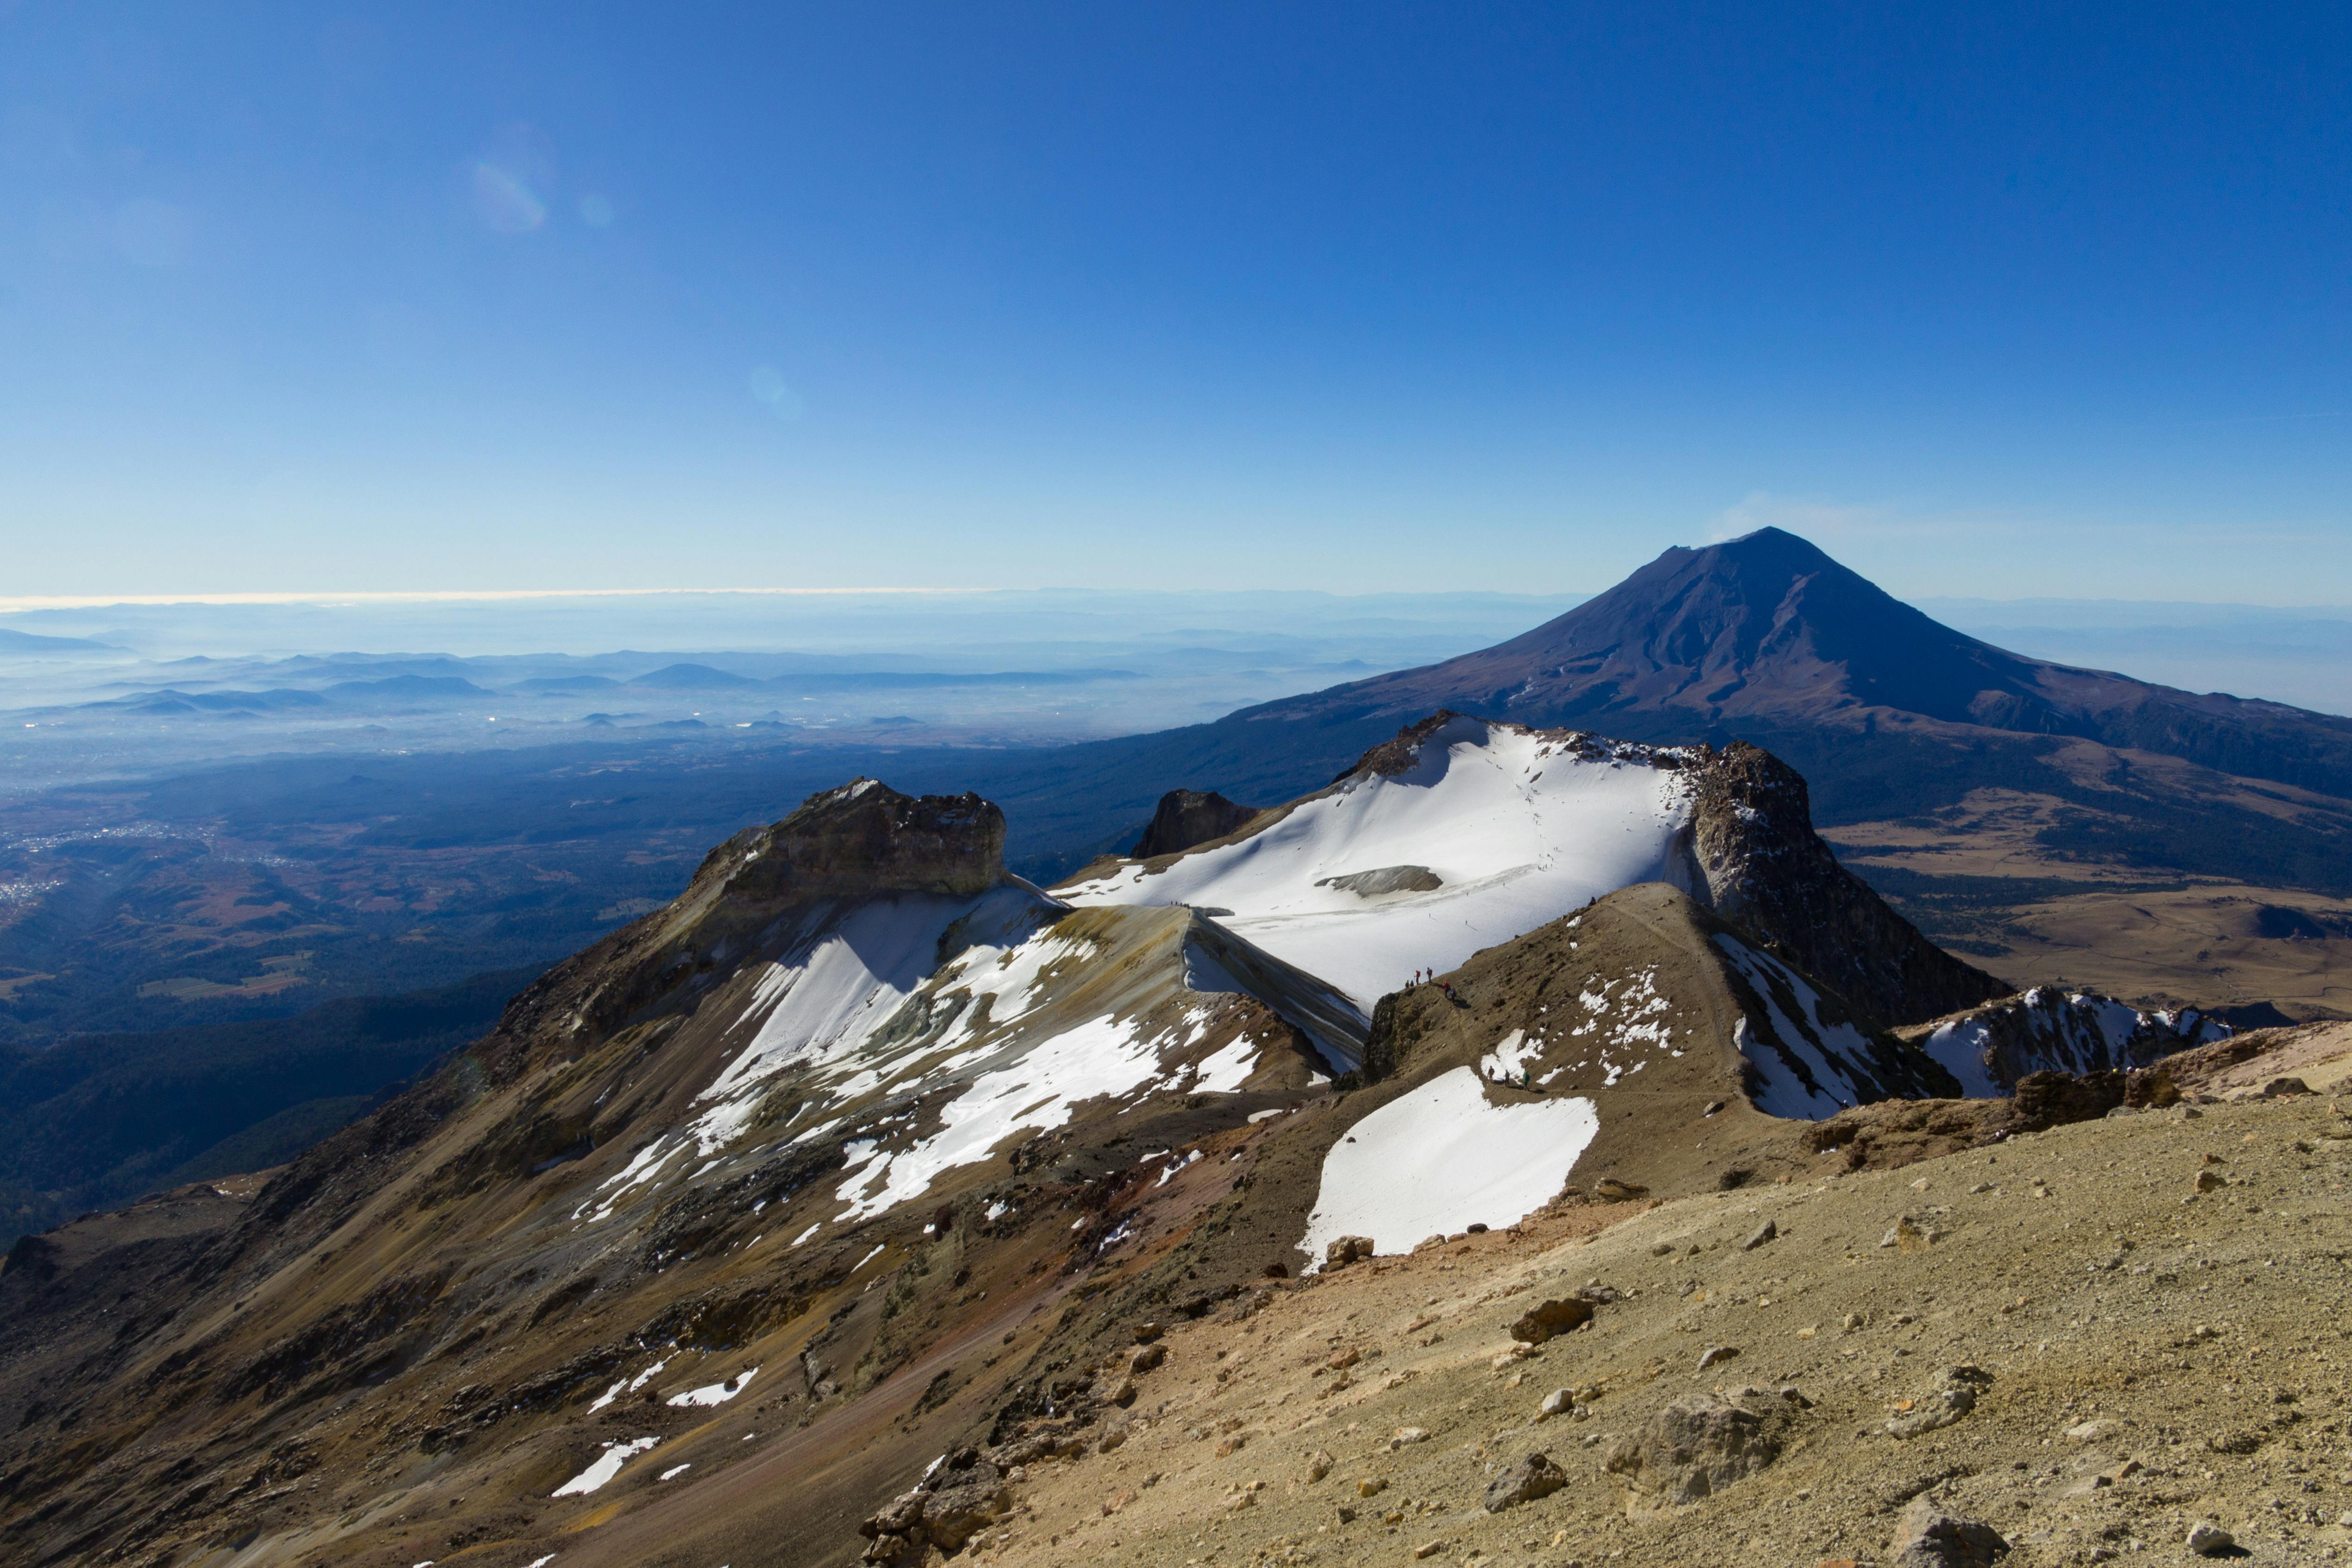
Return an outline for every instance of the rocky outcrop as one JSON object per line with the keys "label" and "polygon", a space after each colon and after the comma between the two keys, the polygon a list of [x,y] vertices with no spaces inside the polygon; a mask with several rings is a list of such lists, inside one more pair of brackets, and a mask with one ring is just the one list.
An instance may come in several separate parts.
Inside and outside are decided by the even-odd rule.
{"label": "rocky outcrop", "polygon": [[2038,986],[1988,1005],[1958,1011],[1903,1033],[1953,1072],[1973,1095],[2010,1094],[2031,1073],[2052,1071],[2079,1076],[2146,1068],[2182,1051],[2229,1038],[2231,1026],[2195,1008],[2142,1011],[2107,996]]}
{"label": "rocky outcrop", "polygon": [[1719,752],[1705,749],[1691,771],[1694,787],[1693,852],[1700,900],[1864,1014],[1878,1026],[1909,1024],[1984,1002],[2005,990],[1998,980],[1937,948],[1839,862],[1813,829],[1807,785],[1800,773],[1759,748],[1738,741]]}
{"label": "rocky outcrop", "polygon": [[1145,831],[1129,854],[1139,859],[1180,853],[1235,832],[1259,814],[1258,808],[1237,805],[1218,793],[1180,789],[1165,793]]}
{"label": "rocky outcrop", "polygon": [[1002,879],[1005,826],[1001,809],[976,795],[910,797],[870,778],[811,795],[777,824],[744,829],[710,852],[677,900],[560,964],[519,995],[502,1016],[484,1052],[500,1080],[518,1068],[534,1042],[590,1040],[606,1036],[657,1002],[667,1003],[728,976],[784,914],[823,900],[915,894],[972,897]]}

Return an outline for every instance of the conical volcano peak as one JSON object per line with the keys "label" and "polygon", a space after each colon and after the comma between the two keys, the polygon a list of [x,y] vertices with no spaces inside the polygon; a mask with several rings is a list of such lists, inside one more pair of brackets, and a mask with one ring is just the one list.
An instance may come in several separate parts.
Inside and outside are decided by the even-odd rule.
{"label": "conical volcano peak", "polygon": [[[1769,526],[1720,543],[1669,549],[1605,594],[1507,642],[1437,665],[1375,679],[1252,711],[1250,716],[1407,717],[1443,708],[1545,727],[1570,725],[1659,739],[1684,738],[1722,721],[1761,717],[1813,721],[1841,710],[1895,710],[1957,722],[1971,722],[1990,705],[2024,710],[2043,700],[2037,666],[1952,630],[1896,599],[1796,534]],[[1624,715],[1670,714],[1671,722],[1627,722]]]}

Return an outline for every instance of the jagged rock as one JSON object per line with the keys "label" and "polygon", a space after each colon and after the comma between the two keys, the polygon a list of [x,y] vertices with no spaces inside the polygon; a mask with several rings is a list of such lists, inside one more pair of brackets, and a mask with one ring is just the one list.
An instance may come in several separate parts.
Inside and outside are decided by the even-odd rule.
{"label": "jagged rock", "polygon": [[2120,1070],[2095,1070],[2077,1075],[2060,1070],[2043,1069],[2026,1073],[2016,1080],[2013,1097],[2019,1117],[2029,1124],[2055,1126],[2099,1119],[2125,1104],[2126,1076]]}
{"label": "jagged rock", "polygon": [[1590,1321],[1593,1315],[1592,1304],[1580,1298],[1573,1297],[1562,1300],[1549,1300],[1531,1309],[1507,1326],[1513,1339],[1530,1344],[1540,1344],[1559,1334],[1578,1328]]}
{"label": "jagged rock", "polygon": [[960,1550],[971,1536],[1011,1510],[1012,1493],[1000,1479],[990,1479],[945,1489],[928,1497],[923,1505],[922,1531],[929,1542],[950,1553]]}
{"label": "jagged rock", "polygon": [[1804,972],[1881,1024],[1902,1024],[1980,1004],[2005,989],[1993,977],[1936,947],[1842,864],[1812,828],[1808,785],[1795,769],[1746,742],[1734,742],[1694,768],[1695,794],[1693,855],[1704,880],[1702,900],[1729,921],[1762,936]]}
{"label": "jagged rock", "polygon": [[[2021,1112],[2052,1125],[2098,1118],[2117,1104],[2164,1104],[2175,1098],[2158,1064],[2176,1053],[2229,1038],[2231,1027],[2195,1008],[2143,1012],[2107,996],[2052,987],[2037,987],[1896,1033],[1918,1044],[1964,1079],[2018,1096]],[[2040,1091],[2047,1105],[2029,1112],[2025,1101],[2037,1098],[2027,1084],[2045,1070],[2058,1075]],[[2127,1079],[2126,1072],[2151,1068],[2142,1083]]]}
{"label": "jagged rock", "polygon": [[1544,1397],[1539,1406],[1540,1413],[1548,1416],[1565,1415],[1573,1409],[1573,1394],[1571,1389],[1559,1388]]}
{"label": "jagged rock", "polygon": [[1638,1437],[1620,1440],[1604,1458],[1604,1471],[1623,1479],[1639,1501],[1671,1507],[1699,1501],[1765,1468],[1778,1458],[1790,1401],[1733,1401],[1700,1393],[1677,1398],[1656,1414]]}
{"label": "jagged rock", "polygon": [[1485,1492],[1485,1506],[1487,1511],[1496,1512],[1549,1495],[1566,1484],[1567,1476],[1545,1453],[1538,1452],[1525,1456],[1494,1479]]}
{"label": "jagged rock", "polygon": [[1234,832],[1258,815],[1258,809],[1235,804],[1217,793],[1179,789],[1163,795],[1148,826],[1129,854],[1138,860],[1179,853]]}
{"label": "jagged rock", "polygon": [[1740,1250],[1747,1251],[1754,1250],[1774,1240],[1779,1234],[1776,1221],[1768,1218],[1739,1243]]}
{"label": "jagged rock", "polygon": [[1427,867],[1416,865],[1399,865],[1318,879],[1316,886],[1334,888],[1367,898],[1395,892],[1433,891],[1444,886],[1443,879]]}
{"label": "jagged rock", "polygon": [[1342,1268],[1360,1259],[1369,1259],[1376,1254],[1374,1238],[1353,1236],[1344,1236],[1329,1243],[1326,1249],[1325,1266],[1328,1270]]}
{"label": "jagged rock", "polygon": [[1129,1358],[1129,1372],[1139,1373],[1154,1370],[1164,1363],[1168,1351],[1164,1344],[1153,1343],[1137,1349]]}
{"label": "jagged rock", "polygon": [[1648,1189],[1644,1186],[1627,1183],[1612,1178],[1602,1178],[1594,1184],[1594,1195],[1605,1202],[1614,1203],[1629,1201],[1646,1194]]}
{"label": "jagged rock", "polygon": [[1925,1495],[1914,1500],[1902,1515],[1888,1550],[1893,1555],[1892,1568],[1987,1568],[2011,1550],[2009,1542],[1989,1525],[1945,1513]]}

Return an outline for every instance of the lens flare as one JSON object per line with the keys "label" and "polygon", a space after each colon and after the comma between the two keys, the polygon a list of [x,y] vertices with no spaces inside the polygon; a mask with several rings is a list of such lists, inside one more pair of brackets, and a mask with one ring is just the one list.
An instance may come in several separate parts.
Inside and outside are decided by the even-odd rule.
{"label": "lens flare", "polygon": [[798,420],[805,411],[805,400],[785,382],[780,373],[772,367],[763,365],[752,371],[747,382],[752,396],[779,419],[788,422]]}
{"label": "lens flare", "polygon": [[521,234],[536,231],[545,223],[548,205],[519,173],[486,161],[475,163],[471,174],[476,211],[487,226],[499,233]]}

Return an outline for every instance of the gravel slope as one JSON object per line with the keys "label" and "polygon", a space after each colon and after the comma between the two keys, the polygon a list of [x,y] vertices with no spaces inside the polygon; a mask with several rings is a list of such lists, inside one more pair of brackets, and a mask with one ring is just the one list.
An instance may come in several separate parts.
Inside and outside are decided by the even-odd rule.
{"label": "gravel slope", "polygon": [[[1264,1561],[1368,1563],[1432,1562],[1543,1564],[1885,1562],[1899,1513],[1915,1495],[1992,1526],[2012,1543],[2011,1567],[2105,1561],[2186,1562],[2191,1525],[2218,1521],[2256,1563],[2305,1563],[2352,1555],[2346,1374],[2352,1357],[2338,1311],[2352,1249],[2343,1191],[2352,1163],[2352,1107],[2301,1097],[2126,1114],[1884,1171],[1832,1173],[1838,1156],[1782,1184],[1632,1206],[1554,1208],[1519,1226],[1270,1289],[1253,1315],[1173,1327],[1163,1366],[1142,1374],[1119,1446],[1027,1468],[1015,1515],[967,1549],[986,1563],[1238,1564]],[[1604,1458],[1673,1399],[1752,1384],[1783,1432],[1778,1462],[1691,1506],[1660,1506],[1604,1469]],[[1622,1293],[1586,1327],[1514,1362],[1505,1324],[1528,1306],[1595,1281]],[[1493,1472],[1533,1450],[1549,1454],[1568,1478],[1556,1494],[1494,1514],[1480,1506]],[[1899,1438],[1886,1426],[1926,1411],[1946,1369],[1963,1364],[1990,1374],[1974,1408],[1948,1427]],[[1538,1402],[1559,1386],[1577,1390],[1578,1415],[1539,1419]],[[1879,1245],[1906,1215],[1926,1239]],[[1749,1251],[1738,1245],[1769,1219],[1780,1234]],[[1720,1345],[1740,1353],[1701,1373],[1702,1352]]]}

